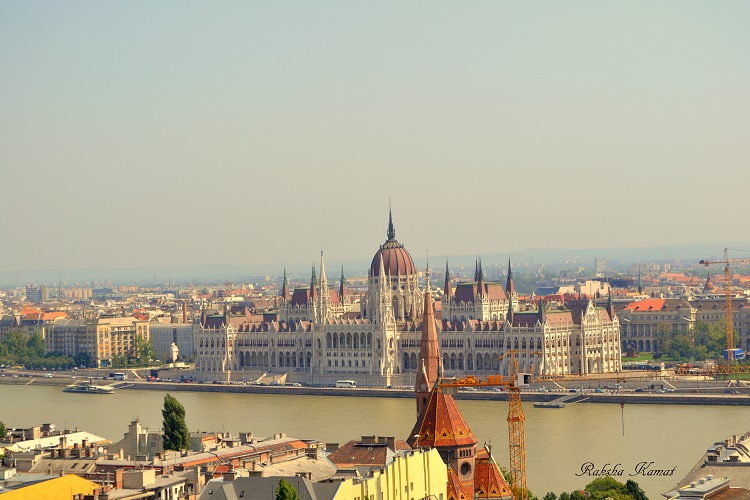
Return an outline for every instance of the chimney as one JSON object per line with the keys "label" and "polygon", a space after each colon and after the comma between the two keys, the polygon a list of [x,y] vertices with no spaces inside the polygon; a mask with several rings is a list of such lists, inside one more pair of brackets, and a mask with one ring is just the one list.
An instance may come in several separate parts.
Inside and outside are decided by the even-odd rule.
{"label": "chimney", "polygon": [[387,437],[381,438],[382,441],[386,442],[388,448],[395,452],[395,437],[391,436]]}
{"label": "chimney", "polygon": [[226,481],[233,481],[235,480],[237,476],[237,472],[233,469],[223,474],[223,480]]}
{"label": "chimney", "polygon": [[115,471],[115,488],[118,489],[122,489],[123,477],[123,469],[119,469]]}

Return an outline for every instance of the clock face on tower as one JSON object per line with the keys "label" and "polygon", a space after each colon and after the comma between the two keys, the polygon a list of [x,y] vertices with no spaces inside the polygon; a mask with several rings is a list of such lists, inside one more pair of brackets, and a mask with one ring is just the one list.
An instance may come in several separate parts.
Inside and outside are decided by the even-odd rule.
{"label": "clock face on tower", "polygon": [[426,383],[423,382],[420,387],[422,391],[423,390],[427,390],[427,386]]}

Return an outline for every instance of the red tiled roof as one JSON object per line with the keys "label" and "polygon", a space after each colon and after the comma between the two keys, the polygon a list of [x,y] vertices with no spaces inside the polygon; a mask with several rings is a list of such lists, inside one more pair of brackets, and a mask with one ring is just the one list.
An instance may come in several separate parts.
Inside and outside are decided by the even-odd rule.
{"label": "red tiled roof", "polygon": [[503,476],[497,465],[485,448],[477,451],[475,462],[474,487],[476,498],[507,498],[512,496],[511,488]]}
{"label": "red tiled roof", "polygon": [[[367,466],[386,466],[389,462],[389,448],[386,441],[382,438],[376,443],[365,443],[361,441],[355,440],[350,441],[329,455],[328,459],[338,467]],[[394,447],[398,450],[407,450],[411,449],[406,442],[402,440],[394,441]],[[391,454],[395,451],[391,449]]]}
{"label": "red tiled roof", "polygon": [[[473,303],[479,291],[478,284],[477,282],[465,282],[457,284],[453,295],[456,302]],[[490,300],[500,301],[508,299],[506,293],[501,283],[488,282],[484,284],[484,288],[483,293],[487,295]]]}
{"label": "red tiled roof", "polygon": [[[411,441],[415,441],[418,447],[433,447],[437,448],[474,445],[478,442],[452,397],[443,393],[439,387],[433,390],[427,405],[419,417],[407,443],[414,446]],[[420,438],[414,438],[417,434]]]}
{"label": "red tiled roof", "polygon": [[291,301],[291,304],[296,306],[303,305],[307,305],[310,299],[310,287],[299,287],[294,290]]}
{"label": "red tiled roof", "polygon": [[664,305],[666,299],[646,299],[644,300],[630,303],[623,309],[634,311],[647,311],[651,310],[660,311]]}
{"label": "red tiled roof", "polygon": [[449,467],[448,470],[447,495],[447,500],[471,500],[474,495],[467,492],[453,469]]}

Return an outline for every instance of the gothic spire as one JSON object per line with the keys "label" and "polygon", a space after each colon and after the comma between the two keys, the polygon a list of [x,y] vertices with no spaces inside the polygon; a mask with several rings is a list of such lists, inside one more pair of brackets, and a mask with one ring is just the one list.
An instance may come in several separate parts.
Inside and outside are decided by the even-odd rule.
{"label": "gothic spire", "polygon": [[340,285],[339,294],[342,302],[343,302],[347,292],[343,266],[342,264],[341,270]]}
{"label": "gothic spire", "polygon": [[510,257],[509,256],[508,263],[508,273],[506,285],[506,294],[510,297],[516,293],[513,276]]}
{"label": "gothic spire", "polygon": [[417,399],[417,414],[420,415],[423,409],[427,404],[432,390],[438,382],[440,359],[439,346],[434,312],[431,294],[428,288],[424,295],[424,306],[420,350],[418,362],[418,370],[415,383],[415,391]]}
{"label": "gothic spire", "polygon": [[310,298],[317,298],[317,280],[315,266],[313,262],[312,269],[310,288]]}
{"label": "gothic spire", "polygon": [[280,296],[284,301],[288,301],[290,297],[289,292],[286,271],[285,267],[284,266],[283,281],[282,288]]}
{"label": "gothic spire", "polygon": [[544,325],[546,314],[545,316],[545,311],[543,298],[541,295],[539,298],[539,307],[538,312],[539,320],[540,324]]}
{"label": "gothic spire", "polygon": [[390,205],[390,200],[389,203],[389,221],[387,234],[388,240],[394,240],[395,238],[395,231],[392,220],[392,211]]}
{"label": "gothic spire", "polygon": [[446,260],[445,277],[444,290],[444,294],[446,298],[446,299],[450,299],[452,296],[452,288],[451,284],[449,268],[447,258]]}
{"label": "gothic spire", "polygon": [[477,291],[477,295],[481,296],[485,296],[485,286],[481,258],[479,261],[478,268]]}
{"label": "gothic spire", "polygon": [[608,292],[607,306],[607,310],[609,314],[611,320],[613,320],[615,316],[615,313],[612,301],[611,292],[611,287],[609,287]]}

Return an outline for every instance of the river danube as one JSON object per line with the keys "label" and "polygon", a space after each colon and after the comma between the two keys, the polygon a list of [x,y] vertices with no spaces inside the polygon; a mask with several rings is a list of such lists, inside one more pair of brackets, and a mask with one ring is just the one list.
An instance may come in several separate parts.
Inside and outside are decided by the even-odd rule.
{"label": "river danube", "polygon": [[[595,477],[581,474],[583,465],[590,462],[595,469],[616,467],[624,473],[617,480],[635,479],[652,499],[669,490],[688,472],[711,444],[733,434],[742,434],[750,429],[750,409],[746,407],[642,405],[626,405],[623,412],[618,404],[579,404],[560,409],[538,409],[525,402],[528,486],[538,497],[551,490],[558,493],[583,487]],[[190,431],[249,431],[260,437],[282,432],[291,436],[331,442],[344,442],[369,433],[407,439],[416,419],[414,399],[182,392],[173,395],[185,406]],[[80,428],[114,441],[121,439],[131,419],[137,416],[145,427],[160,428],[164,391],[119,390],[113,395],[99,396],[63,393],[59,387],[0,385],[0,419],[12,428],[52,422],[59,428]],[[501,466],[508,466],[507,402],[485,401],[457,401],[481,446],[485,441],[492,446],[493,454]],[[673,476],[630,476],[641,462],[652,463],[649,469],[674,470]]]}

